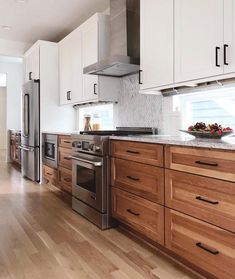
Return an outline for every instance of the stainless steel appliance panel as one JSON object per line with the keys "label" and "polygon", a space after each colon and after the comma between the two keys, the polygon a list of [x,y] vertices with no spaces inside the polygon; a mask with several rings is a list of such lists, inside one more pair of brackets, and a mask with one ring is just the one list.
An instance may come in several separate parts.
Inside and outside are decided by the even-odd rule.
{"label": "stainless steel appliance panel", "polygon": [[31,147],[21,146],[20,149],[21,147],[22,170],[22,175],[34,181],[39,182],[40,178],[39,155],[40,157],[39,150],[40,150],[39,147],[34,147],[36,148]]}
{"label": "stainless steel appliance panel", "polygon": [[37,81],[31,80],[23,85],[22,102],[22,143],[20,143],[24,146],[29,146],[34,147],[39,146],[40,134],[40,115],[39,108],[40,110],[39,101],[39,81]]}
{"label": "stainless steel appliance panel", "polygon": [[43,163],[50,167],[57,168],[58,162],[57,154],[58,146],[58,137],[57,135],[47,134],[43,134],[42,137],[42,159]]}
{"label": "stainless steel appliance panel", "polygon": [[107,166],[107,157],[100,157],[94,156],[87,154],[80,153],[72,156],[73,164],[73,169],[72,171],[73,175],[73,179],[72,188],[73,196],[94,208],[99,211],[103,213],[107,212],[107,176],[106,172]]}

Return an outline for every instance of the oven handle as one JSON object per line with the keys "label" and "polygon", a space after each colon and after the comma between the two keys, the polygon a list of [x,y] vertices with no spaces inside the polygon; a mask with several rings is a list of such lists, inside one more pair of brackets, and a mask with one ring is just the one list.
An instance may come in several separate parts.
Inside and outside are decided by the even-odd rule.
{"label": "oven handle", "polygon": [[78,161],[91,164],[96,167],[101,167],[102,166],[102,162],[96,162],[88,160],[85,159],[72,156],[70,156],[66,158],[71,159]]}

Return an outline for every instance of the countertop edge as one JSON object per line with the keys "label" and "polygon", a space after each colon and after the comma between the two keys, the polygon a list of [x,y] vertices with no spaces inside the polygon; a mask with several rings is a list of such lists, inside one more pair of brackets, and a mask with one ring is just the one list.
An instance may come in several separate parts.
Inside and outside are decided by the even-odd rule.
{"label": "countertop edge", "polygon": [[204,148],[215,149],[235,151],[235,138],[231,139],[232,138],[228,138],[225,140],[201,139],[194,139],[191,137],[177,137],[171,136],[167,138],[168,137],[154,136],[126,136],[128,137],[122,136],[111,136],[110,139],[112,140],[116,140],[129,141],[147,143],[158,144],[171,145],[180,146],[191,147]]}

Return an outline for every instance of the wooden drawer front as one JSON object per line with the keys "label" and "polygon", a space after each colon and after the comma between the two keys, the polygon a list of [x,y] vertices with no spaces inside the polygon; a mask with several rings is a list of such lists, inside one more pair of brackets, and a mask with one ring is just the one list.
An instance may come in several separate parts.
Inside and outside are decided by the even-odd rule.
{"label": "wooden drawer front", "polygon": [[59,166],[66,167],[64,168],[72,169],[72,161],[69,157],[71,156],[71,150],[65,148],[59,147],[58,152],[58,160]]}
{"label": "wooden drawer front", "polygon": [[234,278],[235,264],[235,234],[211,225],[207,223],[169,209],[166,209],[165,224],[166,228],[165,241],[166,247],[172,250],[176,253],[190,261],[194,264],[199,266],[203,269],[219,278],[228,279]]}
{"label": "wooden drawer front", "polygon": [[115,158],[112,158],[112,175],[111,182],[112,186],[114,186],[135,194],[145,198],[164,205],[164,169],[152,166]]}
{"label": "wooden drawer front", "polygon": [[163,245],[164,243],[164,207],[129,193],[116,188],[112,187],[112,216],[117,219],[125,223],[132,227],[137,231],[149,238]]}
{"label": "wooden drawer front", "polygon": [[235,181],[235,152],[221,151],[215,151],[206,149],[198,148],[189,148],[181,147],[167,146],[165,150],[166,150],[166,167],[168,168],[187,172],[226,180]]}
{"label": "wooden drawer front", "polygon": [[235,183],[189,174],[170,170],[166,170],[165,175],[165,196],[166,206],[171,208],[193,216],[221,227],[235,232]]}
{"label": "wooden drawer front", "polygon": [[57,170],[56,170],[45,165],[43,165],[43,177],[47,180],[49,180],[52,184],[56,184],[57,182]]}
{"label": "wooden drawer front", "polygon": [[147,164],[149,164],[162,167],[163,165],[163,147],[162,145],[152,144],[140,143],[124,141],[112,141],[111,148],[111,153],[113,157],[130,160]]}
{"label": "wooden drawer front", "polygon": [[72,192],[72,171],[61,167],[59,167],[58,172],[58,183],[61,189],[71,194]]}
{"label": "wooden drawer front", "polygon": [[71,136],[59,136],[58,139],[58,145],[61,147],[68,148],[72,148],[72,141]]}

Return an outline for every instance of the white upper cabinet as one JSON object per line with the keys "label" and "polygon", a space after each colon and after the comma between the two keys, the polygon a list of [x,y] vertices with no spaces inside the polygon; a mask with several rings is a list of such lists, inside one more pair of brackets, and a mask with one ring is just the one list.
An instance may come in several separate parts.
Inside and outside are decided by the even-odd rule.
{"label": "white upper cabinet", "polygon": [[223,74],[223,22],[224,18],[223,11],[223,0],[175,0],[175,21],[174,25],[175,29],[175,83],[180,82],[194,80]]}
{"label": "white upper cabinet", "polygon": [[82,89],[83,91],[82,84],[83,80],[82,63],[82,52],[81,35],[81,31],[78,29],[76,29],[59,43],[59,64],[60,86],[60,104],[75,104],[82,101]]}
{"label": "white upper cabinet", "polygon": [[173,58],[174,50],[174,36],[173,32],[174,27],[173,23],[174,7],[174,0],[141,0],[140,5],[140,52],[140,89],[143,90],[174,83],[174,62]]}
{"label": "white upper cabinet", "polygon": [[83,68],[108,57],[109,55],[109,24],[107,15],[97,13],[85,22],[61,41],[59,42],[60,86],[60,104],[78,104],[90,102],[107,101],[117,101],[120,88],[120,79],[109,77],[103,77],[92,75],[83,74]]}
{"label": "white upper cabinet", "polygon": [[[98,53],[99,55],[99,28],[98,15],[95,15],[87,21],[81,26],[82,36],[82,52],[83,64],[83,68],[99,61],[100,59]],[[93,101],[97,99],[98,99],[98,76],[84,74],[83,77],[83,95],[84,101]]]}
{"label": "white upper cabinet", "polygon": [[39,67],[40,61],[40,48],[39,44],[36,44],[25,53],[24,58],[24,65],[25,79],[24,77],[25,82],[30,81],[28,80],[34,79],[36,80],[40,78],[40,65]]}
{"label": "white upper cabinet", "polygon": [[224,45],[223,49],[224,53],[224,73],[227,74],[231,73],[235,73],[235,1],[233,0],[224,0]]}

